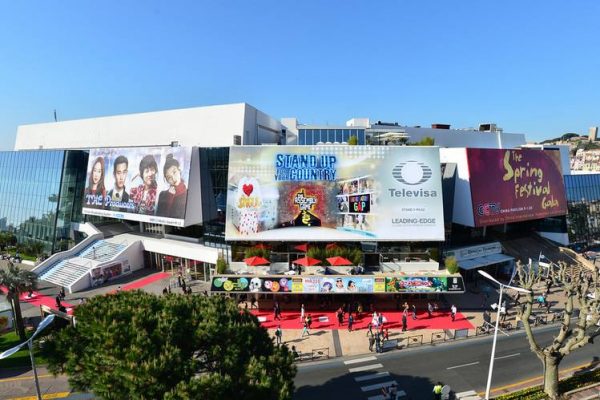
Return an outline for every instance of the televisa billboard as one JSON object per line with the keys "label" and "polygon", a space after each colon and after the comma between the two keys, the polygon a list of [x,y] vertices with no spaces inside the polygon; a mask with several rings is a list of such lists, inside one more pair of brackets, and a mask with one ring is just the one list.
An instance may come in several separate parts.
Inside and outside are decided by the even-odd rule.
{"label": "televisa billboard", "polygon": [[567,204],[559,154],[558,151],[531,149],[483,149],[467,148],[467,155],[473,204],[474,223],[477,227],[537,219],[554,216],[567,214]]}
{"label": "televisa billboard", "polygon": [[184,226],[190,169],[192,147],[153,147],[151,148],[134,148],[94,149],[90,150],[87,172],[86,187],[83,199],[83,213],[86,214],[176,226]]}
{"label": "televisa billboard", "polygon": [[439,151],[437,147],[383,146],[254,146],[232,147],[230,152],[225,240],[298,240],[329,241],[333,240],[360,241],[371,239],[380,241],[417,240],[444,241],[444,228]]}

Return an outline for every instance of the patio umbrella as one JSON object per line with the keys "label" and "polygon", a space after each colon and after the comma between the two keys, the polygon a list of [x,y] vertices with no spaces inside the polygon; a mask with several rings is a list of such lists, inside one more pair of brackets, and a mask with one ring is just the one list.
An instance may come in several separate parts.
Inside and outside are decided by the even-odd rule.
{"label": "patio umbrella", "polygon": [[256,256],[255,256],[247,258],[243,261],[249,266],[257,266],[270,264],[270,261],[262,257]]}
{"label": "patio umbrella", "polygon": [[353,262],[343,257],[335,256],[337,257],[333,257],[327,258],[327,261],[333,266],[346,266],[353,265]]}
{"label": "patio umbrella", "polygon": [[326,250],[338,249],[341,248],[337,243],[330,243],[326,245]]}
{"label": "patio umbrella", "polygon": [[323,261],[310,257],[303,257],[292,262],[295,264],[303,266],[312,266],[320,264]]}
{"label": "patio umbrella", "polygon": [[295,249],[302,252],[307,252],[308,250],[308,243],[303,243],[305,244],[299,244],[301,245],[294,246],[294,250]]}
{"label": "patio umbrella", "polygon": [[262,250],[268,249],[271,247],[267,245],[262,243],[260,243],[252,247],[255,249],[264,249]]}

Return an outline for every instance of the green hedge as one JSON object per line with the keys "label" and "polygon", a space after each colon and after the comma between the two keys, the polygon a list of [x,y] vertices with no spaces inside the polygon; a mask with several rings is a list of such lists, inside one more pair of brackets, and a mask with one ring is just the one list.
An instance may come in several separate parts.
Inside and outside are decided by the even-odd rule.
{"label": "green hedge", "polygon": [[[600,381],[600,370],[578,374],[560,381],[559,384],[559,389],[560,393],[565,393],[576,389],[585,387]],[[543,391],[543,386],[538,386],[496,397],[497,400],[515,400],[519,399],[526,400],[530,400],[547,399],[547,397]]]}

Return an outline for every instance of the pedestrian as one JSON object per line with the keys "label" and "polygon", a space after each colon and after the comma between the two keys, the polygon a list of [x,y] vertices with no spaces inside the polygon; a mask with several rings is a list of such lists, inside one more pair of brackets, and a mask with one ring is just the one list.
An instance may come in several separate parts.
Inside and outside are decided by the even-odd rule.
{"label": "pedestrian", "polygon": [[250,307],[251,309],[258,308],[257,305],[256,299],[255,297],[251,297],[250,302]]}
{"label": "pedestrian", "polygon": [[188,293],[187,292],[187,287],[184,279],[182,279],[182,283],[181,287],[184,294]]}
{"label": "pedestrian", "polygon": [[373,347],[375,343],[375,339],[373,335],[370,335],[368,341],[369,339],[369,351],[371,352],[373,351]]}
{"label": "pedestrian", "polygon": [[274,320],[276,319],[281,320],[280,311],[280,307],[278,302],[276,301],[275,300],[274,307]]}
{"label": "pedestrian", "polygon": [[363,308],[362,303],[359,303],[357,309],[357,319],[360,319],[360,317],[363,311]]}
{"label": "pedestrian", "polygon": [[291,347],[291,351],[294,358],[295,359],[299,358],[299,355],[297,351],[295,346],[294,345]]}
{"label": "pedestrian", "polygon": [[340,307],[337,312],[338,326],[342,326],[343,325],[344,315],[342,310]]}
{"label": "pedestrian", "polygon": [[282,333],[281,326],[279,325],[276,330],[275,333],[276,340],[276,344],[282,344]]}
{"label": "pedestrian", "polygon": [[371,336],[372,338],[373,334],[372,327],[373,326],[371,322],[369,322],[367,326],[368,331],[367,332],[367,336]]}
{"label": "pedestrian", "polygon": [[57,294],[57,295],[55,299],[56,303],[56,306],[59,310],[62,304],[61,303],[61,301],[60,294]]}
{"label": "pedestrian", "polygon": [[515,304],[516,306],[520,305],[520,297],[521,295],[518,291],[515,299]]}
{"label": "pedestrian", "polygon": [[310,314],[308,314],[306,318],[307,324],[308,324],[308,328],[311,329],[312,319],[312,318]]}
{"label": "pedestrian", "polygon": [[453,304],[452,303],[451,310],[451,318],[453,322],[455,321],[457,310],[456,306]]}
{"label": "pedestrian", "polygon": [[310,335],[308,322],[309,321],[305,320],[303,325],[303,329],[302,332],[301,337],[304,337],[305,333],[308,337]]}
{"label": "pedestrian", "polygon": [[301,321],[304,320],[305,314],[305,309],[304,304],[301,304],[300,315],[300,319]]}
{"label": "pedestrian", "polygon": [[169,292],[168,291],[167,287],[165,287],[162,292],[164,296],[165,295]]}
{"label": "pedestrian", "polygon": [[389,340],[389,328],[385,328],[384,336],[384,340]]}
{"label": "pedestrian", "polygon": [[96,249],[94,245],[93,248],[93,259],[96,259]]}
{"label": "pedestrian", "polygon": [[402,317],[402,332],[405,332],[407,329],[407,313],[405,312],[403,312]]}
{"label": "pedestrian", "polygon": [[433,307],[431,303],[429,301],[427,305],[428,318],[431,318],[432,317]]}
{"label": "pedestrian", "polygon": [[413,320],[417,320],[417,310],[415,305],[413,303],[412,308],[412,318]]}
{"label": "pedestrian", "polygon": [[437,382],[433,389],[433,396],[434,400],[441,400],[441,398],[442,390],[443,386],[441,382]]}
{"label": "pedestrian", "polygon": [[65,298],[65,288],[61,286],[59,293],[59,294],[61,298],[61,300],[64,300]]}
{"label": "pedestrian", "polygon": [[389,396],[391,400],[397,400],[398,391],[397,389],[397,385],[395,382],[390,386],[389,391]]}
{"label": "pedestrian", "polygon": [[376,351],[378,353],[380,353],[382,349],[381,348],[381,338],[379,332],[375,335],[375,339]]}
{"label": "pedestrian", "polygon": [[352,332],[352,328],[354,319],[352,315],[349,315],[348,320],[348,331],[351,332]]}
{"label": "pedestrian", "polygon": [[378,318],[378,325],[381,326],[383,325],[384,321],[384,317],[382,313],[379,313]]}
{"label": "pedestrian", "polygon": [[390,392],[388,387],[384,386],[381,389],[381,390],[383,397],[384,400],[388,400],[392,398],[391,397]]}
{"label": "pedestrian", "polygon": [[551,302],[546,299],[545,306],[546,304],[546,309],[547,313],[550,313],[551,307]]}

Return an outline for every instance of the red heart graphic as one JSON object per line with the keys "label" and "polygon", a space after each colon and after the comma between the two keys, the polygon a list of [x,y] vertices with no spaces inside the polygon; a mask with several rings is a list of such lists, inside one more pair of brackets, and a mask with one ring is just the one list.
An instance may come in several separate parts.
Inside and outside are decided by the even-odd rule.
{"label": "red heart graphic", "polygon": [[243,192],[247,195],[245,196],[250,196],[250,195],[253,191],[253,185],[251,184],[245,184],[242,186]]}

